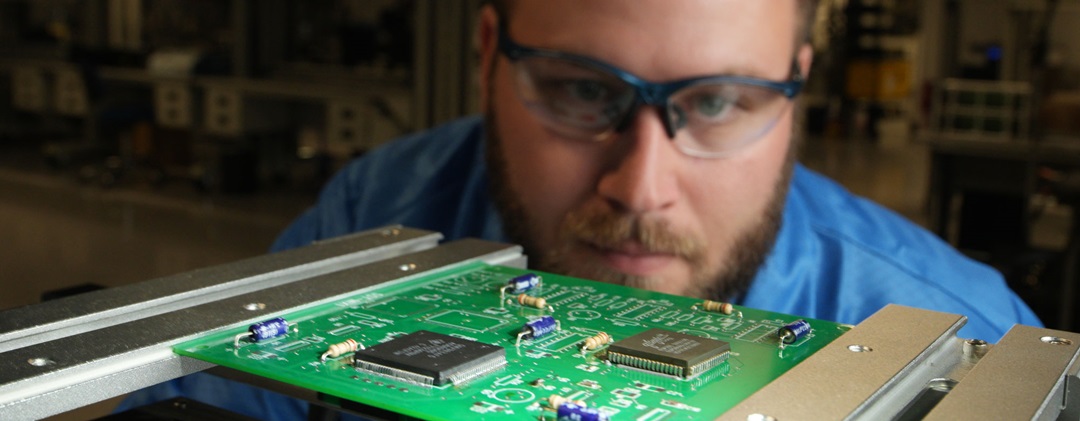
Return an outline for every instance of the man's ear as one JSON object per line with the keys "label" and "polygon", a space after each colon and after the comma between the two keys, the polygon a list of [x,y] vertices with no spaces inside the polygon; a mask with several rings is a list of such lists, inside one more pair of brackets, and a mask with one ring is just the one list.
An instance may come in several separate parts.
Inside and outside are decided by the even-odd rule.
{"label": "man's ear", "polygon": [[797,55],[798,64],[803,76],[803,81],[808,79],[813,60],[814,53],[812,45],[808,43],[804,43],[799,48]]}
{"label": "man's ear", "polygon": [[492,88],[489,84],[493,82],[494,63],[498,58],[497,44],[498,40],[498,33],[500,22],[493,6],[486,5],[481,8],[479,20],[479,26],[477,31],[480,59],[480,78],[479,82],[480,92],[480,104],[481,110],[487,110]]}

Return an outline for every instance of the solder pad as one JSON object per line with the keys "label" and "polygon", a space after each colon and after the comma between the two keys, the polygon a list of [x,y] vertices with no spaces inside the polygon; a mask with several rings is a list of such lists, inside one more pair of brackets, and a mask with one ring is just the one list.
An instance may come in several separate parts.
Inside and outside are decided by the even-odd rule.
{"label": "solder pad", "polygon": [[[266,318],[283,317],[296,329],[285,342],[246,343],[234,350],[233,337],[248,330],[246,324],[175,346],[176,353],[316,391],[328,399],[343,399],[416,418],[437,420],[486,419],[490,420],[553,419],[554,412],[544,411],[542,402],[554,394],[583,401],[608,413],[612,420],[659,419],[713,419],[844,333],[848,327],[827,321],[807,319],[814,327],[814,334],[779,351],[776,330],[800,317],[740,307],[742,318],[694,309],[699,300],[543,273],[543,284],[528,294],[545,298],[555,311],[524,307],[500,298],[500,289],[511,278],[528,272],[518,269],[478,263],[369,289],[350,297],[284,314],[268,314]],[[352,338],[369,349],[406,344],[398,341],[422,331],[477,345],[456,361],[498,367],[459,385],[449,377],[458,371],[414,363],[396,366],[401,372],[419,374],[420,382],[360,368],[351,353],[320,362],[328,346]],[[609,363],[607,354],[613,350],[631,355],[631,337],[661,328],[665,335],[729,343],[731,352],[725,361],[711,344],[709,353],[686,351],[675,363],[693,367],[698,357],[723,363],[684,378]],[[561,329],[544,337],[514,345],[517,333],[527,321],[549,314],[561,323]],[[582,352],[582,340],[605,331],[615,342]],[[495,357],[485,356],[483,349],[504,350],[505,366]],[[360,361],[374,361],[362,350]],[[430,378],[433,386],[417,386]],[[659,360],[658,352],[647,356]]]}

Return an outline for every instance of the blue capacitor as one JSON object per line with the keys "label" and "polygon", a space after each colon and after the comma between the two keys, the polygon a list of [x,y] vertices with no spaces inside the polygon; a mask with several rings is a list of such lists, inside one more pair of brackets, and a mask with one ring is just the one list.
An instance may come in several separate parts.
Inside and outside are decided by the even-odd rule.
{"label": "blue capacitor", "polygon": [[249,327],[248,332],[237,335],[234,339],[234,347],[239,348],[241,339],[248,338],[253,342],[257,342],[282,336],[287,334],[289,329],[289,324],[284,318],[276,318],[253,324]]}
{"label": "blue capacitor", "polygon": [[513,294],[519,294],[533,289],[539,285],[541,281],[541,277],[533,273],[529,273],[512,278],[508,283],[506,290],[507,291]]}
{"label": "blue capacitor", "polygon": [[539,338],[556,331],[559,329],[559,324],[552,316],[542,316],[540,318],[527,322],[518,335],[516,344],[519,346],[522,338],[529,338],[534,339]]}
{"label": "blue capacitor", "polygon": [[543,317],[527,322],[525,326],[524,331],[528,333],[528,337],[534,338],[539,338],[557,330],[558,326],[556,320],[550,316],[541,316]]}
{"label": "blue capacitor", "polygon": [[572,403],[563,403],[557,410],[557,421],[605,421],[609,420],[608,415],[595,408],[586,407]]}
{"label": "blue capacitor", "polygon": [[289,325],[285,319],[280,317],[253,324],[249,328],[250,338],[255,342],[257,342],[282,336],[288,333]]}
{"label": "blue capacitor", "polygon": [[811,332],[811,327],[809,323],[801,319],[786,325],[779,329],[777,333],[783,344],[791,344],[802,338],[807,334]]}

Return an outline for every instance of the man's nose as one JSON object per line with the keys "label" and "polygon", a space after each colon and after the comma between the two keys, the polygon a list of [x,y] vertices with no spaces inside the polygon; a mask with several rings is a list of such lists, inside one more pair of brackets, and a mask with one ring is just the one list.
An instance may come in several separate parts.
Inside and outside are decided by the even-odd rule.
{"label": "man's nose", "polygon": [[642,107],[636,111],[631,123],[615,140],[614,151],[601,176],[598,187],[598,193],[608,201],[615,209],[638,214],[661,211],[674,205],[680,197],[677,172],[682,156],[666,133],[657,107]]}

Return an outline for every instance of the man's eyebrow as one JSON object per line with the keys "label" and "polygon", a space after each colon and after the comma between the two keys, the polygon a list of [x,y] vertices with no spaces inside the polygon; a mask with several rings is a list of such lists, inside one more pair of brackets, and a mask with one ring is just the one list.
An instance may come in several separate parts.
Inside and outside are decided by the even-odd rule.
{"label": "man's eyebrow", "polygon": [[790,65],[786,67],[787,73],[779,77],[775,77],[768,75],[765,69],[752,67],[744,65],[733,65],[724,67],[716,71],[705,74],[700,74],[694,77],[732,76],[753,78],[774,81],[782,81],[790,77]]}

